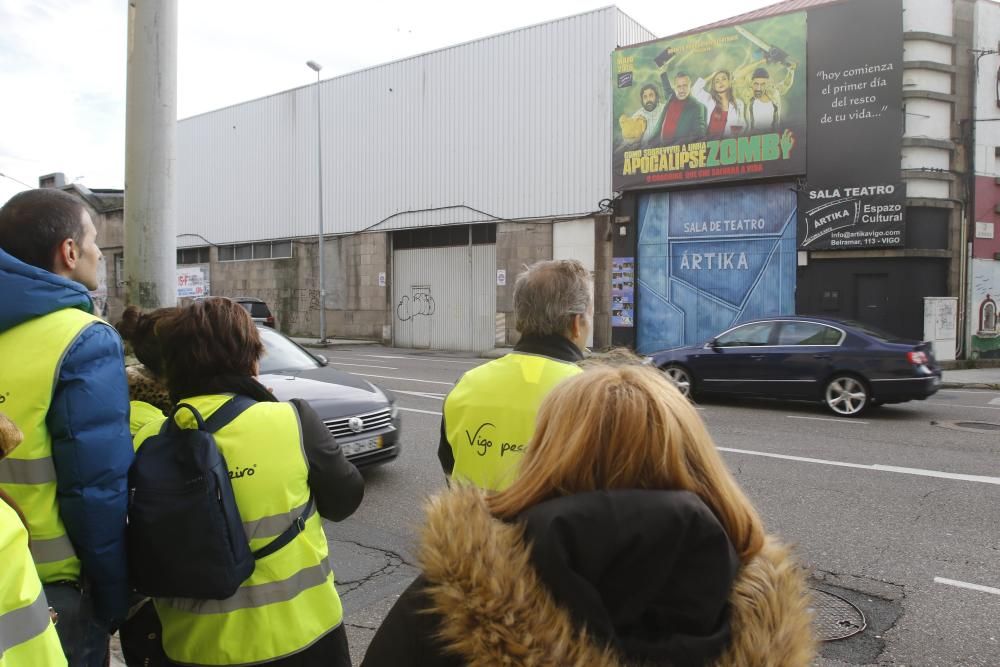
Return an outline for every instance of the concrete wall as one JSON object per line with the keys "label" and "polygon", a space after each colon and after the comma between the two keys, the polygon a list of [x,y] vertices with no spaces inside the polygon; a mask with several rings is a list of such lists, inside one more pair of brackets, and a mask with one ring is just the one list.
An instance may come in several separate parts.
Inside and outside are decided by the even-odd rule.
{"label": "concrete wall", "polygon": [[497,327],[506,335],[498,335],[498,339],[503,338],[501,345],[514,345],[520,337],[515,328],[515,320],[513,312],[513,294],[515,281],[525,267],[537,261],[552,259],[552,225],[548,222],[534,222],[526,223],[504,222],[497,224],[496,243],[496,269],[506,269],[507,274],[506,285],[497,287],[496,301]]}
{"label": "concrete wall", "polygon": [[[211,294],[225,296],[254,296],[268,302],[277,319],[279,329],[290,335],[308,337],[319,336],[320,295],[316,260],[318,245],[314,240],[299,240],[293,243],[293,258],[218,262],[217,250],[212,249],[211,280]],[[325,239],[327,294],[327,337],[383,340],[384,327],[390,323],[387,288],[378,286],[379,273],[389,273],[385,233],[372,233]]]}

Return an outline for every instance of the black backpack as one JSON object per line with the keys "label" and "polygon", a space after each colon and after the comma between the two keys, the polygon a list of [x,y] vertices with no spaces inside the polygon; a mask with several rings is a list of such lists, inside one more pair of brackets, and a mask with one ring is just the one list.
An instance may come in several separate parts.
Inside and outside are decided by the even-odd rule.
{"label": "black backpack", "polygon": [[[225,403],[206,421],[193,406],[182,402],[176,406],[158,434],[150,437],[142,444],[129,471],[129,496],[126,534],[131,585],[142,594],[153,597],[178,597],[200,599],[228,599],[254,571],[255,559],[270,555],[292,540],[302,530],[313,507],[311,495],[303,513],[280,535],[258,551],[251,552],[233,491],[226,462],[212,436],[256,402],[239,394]],[[190,410],[197,422],[197,429],[183,429],[176,424],[174,416],[182,409]]]}

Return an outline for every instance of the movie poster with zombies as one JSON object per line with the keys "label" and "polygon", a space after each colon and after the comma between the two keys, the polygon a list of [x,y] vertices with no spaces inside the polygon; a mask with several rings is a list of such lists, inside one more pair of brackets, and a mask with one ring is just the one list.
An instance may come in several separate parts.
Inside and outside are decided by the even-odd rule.
{"label": "movie poster with zombies", "polygon": [[807,23],[805,12],[798,12],[620,49],[612,53],[613,97],[613,186],[615,190],[661,187],[668,185],[757,178],[805,172],[806,90],[805,72]]}

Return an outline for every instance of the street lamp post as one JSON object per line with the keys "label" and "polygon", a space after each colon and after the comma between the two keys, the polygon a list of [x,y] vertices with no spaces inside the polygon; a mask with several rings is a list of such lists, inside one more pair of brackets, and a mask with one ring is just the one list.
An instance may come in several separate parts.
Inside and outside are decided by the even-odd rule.
{"label": "street lamp post", "polygon": [[320,72],[323,66],[312,60],[308,60],[305,64],[317,74],[316,91],[317,146],[318,160],[318,256],[320,295],[319,326],[319,344],[327,344],[326,331],[326,300],[324,259],[323,187],[321,113],[320,86]]}

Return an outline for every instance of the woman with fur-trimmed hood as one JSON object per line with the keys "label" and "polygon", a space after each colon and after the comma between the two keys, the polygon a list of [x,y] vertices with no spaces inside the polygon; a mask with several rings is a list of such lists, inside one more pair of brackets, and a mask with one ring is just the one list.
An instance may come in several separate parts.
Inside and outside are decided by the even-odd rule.
{"label": "woman with fur-trimmed hood", "polygon": [[663,376],[647,367],[595,368],[559,384],[541,406],[536,432],[525,454],[518,480],[506,490],[489,497],[470,487],[455,488],[431,499],[420,548],[422,573],[397,601],[370,644],[363,667],[500,665],[598,667],[711,665],[721,667],[808,665],[816,653],[804,576],[786,548],[765,533],[759,516],[725,466],[697,412]]}

